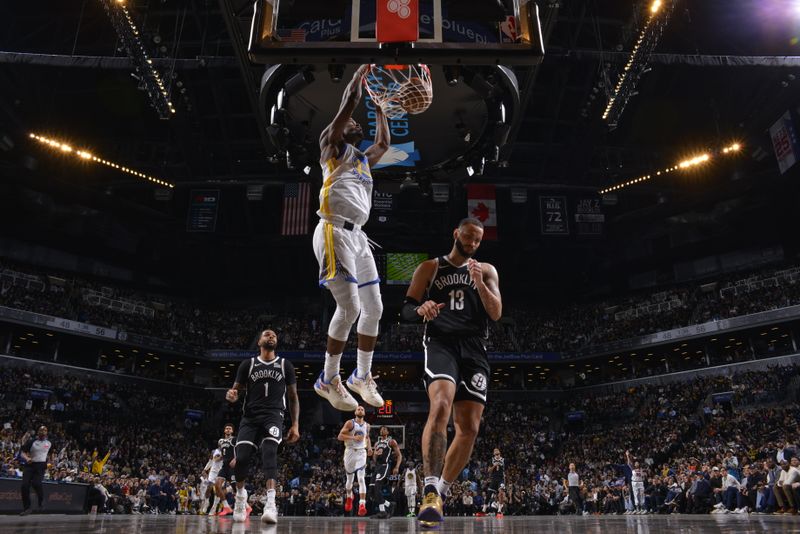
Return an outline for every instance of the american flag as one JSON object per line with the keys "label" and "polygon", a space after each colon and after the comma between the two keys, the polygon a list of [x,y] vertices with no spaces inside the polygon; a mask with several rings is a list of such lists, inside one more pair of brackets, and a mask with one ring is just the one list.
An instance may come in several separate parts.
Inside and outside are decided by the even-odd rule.
{"label": "american flag", "polygon": [[309,183],[305,182],[303,183],[287,183],[284,190],[283,213],[281,231],[281,235],[304,235],[309,233],[309,212],[311,191]]}
{"label": "american flag", "polygon": [[306,29],[279,29],[277,33],[278,33],[278,37],[281,42],[306,42]]}

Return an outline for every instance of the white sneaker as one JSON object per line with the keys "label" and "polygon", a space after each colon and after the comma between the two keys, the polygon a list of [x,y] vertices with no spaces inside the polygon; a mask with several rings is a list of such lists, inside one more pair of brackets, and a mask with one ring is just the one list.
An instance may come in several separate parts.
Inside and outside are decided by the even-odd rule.
{"label": "white sneaker", "polygon": [[261,518],[261,521],[265,523],[276,524],[278,520],[278,514],[277,509],[275,503],[271,504],[267,504],[264,508]]}
{"label": "white sneaker", "polygon": [[715,510],[716,509],[721,509],[725,506],[724,505],[723,503],[718,503],[714,505]]}
{"label": "white sneaker", "polygon": [[374,407],[382,407],[384,404],[384,400],[378,391],[377,386],[370,372],[368,373],[364,379],[358,378],[356,369],[347,380],[347,387],[351,390],[359,394],[366,403]]}
{"label": "white sneaker", "polygon": [[248,496],[246,490],[242,489],[236,493],[233,516],[233,522],[244,522],[247,517],[247,498]]}
{"label": "white sneaker", "polygon": [[333,407],[342,411],[354,411],[359,404],[341,383],[341,378],[338,374],[328,383],[324,382],[324,370],[318,378],[314,385],[314,391],[320,396],[328,400]]}

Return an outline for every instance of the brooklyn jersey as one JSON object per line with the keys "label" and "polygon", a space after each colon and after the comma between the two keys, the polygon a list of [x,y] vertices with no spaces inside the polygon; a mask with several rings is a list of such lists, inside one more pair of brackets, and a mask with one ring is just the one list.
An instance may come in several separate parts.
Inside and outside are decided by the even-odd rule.
{"label": "brooklyn jersey", "polygon": [[393,451],[390,445],[391,436],[387,439],[379,438],[377,442],[374,447],[375,450],[382,450],[381,454],[375,456],[376,460],[376,464],[381,465],[390,464],[391,458]]}
{"label": "brooklyn jersey", "polygon": [[366,449],[366,438],[368,434],[369,425],[364,420],[361,424],[354,419],[352,420],[353,426],[351,435],[354,436],[362,435],[365,439],[358,441],[349,440],[345,442],[345,447],[356,450]]}
{"label": "brooklyn jersey", "polygon": [[218,449],[222,452],[223,460],[223,465],[228,465],[235,455],[234,450],[236,443],[236,437],[232,436],[231,438],[227,438],[223,437],[218,440]]}
{"label": "brooklyn jersey", "polygon": [[266,362],[257,357],[242,362],[237,370],[236,382],[247,387],[243,407],[243,417],[256,419],[273,414],[277,411],[282,415],[286,408],[286,391],[288,386],[296,383],[295,371],[291,362],[281,357],[276,357],[273,361]]}
{"label": "brooklyn jersey", "polygon": [[457,267],[452,264],[444,257],[439,257],[437,270],[428,289],[427,300],[445,304],[435,319],[425,324],[425,336],[463,336],[488,338],[488,323],[489,319],[474,283],[471,279],[467,266]]}
{"label": "brooklyn jersey", "polygon": [[492,478],[501,480],[504,479],[504,457],[496,457],[492,456],[492,463],[493,469],[491,474]]}
{"label": "brooklyn jersey", "polygon": [[353,145],[345,143],[344,148],[339,156],[325,161],[320,161],[323,173],[323,184],[319,194],[320,208],[317,213],[322,218],[337,222],[349,221],[362,227],[367,222],[371,206],[373,182],[367,156]]}

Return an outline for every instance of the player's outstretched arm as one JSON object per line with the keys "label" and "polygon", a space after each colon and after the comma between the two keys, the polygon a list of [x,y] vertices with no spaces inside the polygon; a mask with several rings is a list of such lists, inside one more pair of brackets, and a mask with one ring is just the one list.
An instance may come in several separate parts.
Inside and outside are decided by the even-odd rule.
{"label": "player's outstretched arm", "polygon": [[437,266],[437,261],[434,259],[420,263],[415,270],[401,310],[401,317],[404,321],[409,322],[431,321],[437,317],[440,309],[444,307],[446,303],[436,303],[431,300],[422,302],[427,288],[434,276]]}
{"label": "player's outstretched arm", "polygon": [[338,113],[330,124],[323,131],[320,138],[321,159],[326,160],[336,156],[343,141],[343,136],[344,130],[354,111],[361,99],[362,95],[362,85],[364,77],[370,68],[369,65],[362,65],[356,71],[353,77],[345,89]]}
{"label": "player's outstretched arm", "polygon": [[369,147],[364,154],[367,156],[370,168],[374,167],[388,150],[390,146],[391,138],[390,132],[387,119],[381,107],[376,105],[376,127],[377,129],[374,144]]}

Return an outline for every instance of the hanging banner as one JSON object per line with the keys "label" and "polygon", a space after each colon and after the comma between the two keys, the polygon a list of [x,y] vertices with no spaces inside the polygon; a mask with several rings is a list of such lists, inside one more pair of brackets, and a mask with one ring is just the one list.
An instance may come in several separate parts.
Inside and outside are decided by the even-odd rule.
{"label": "hanging banner", "polygon": [[770,129],[770,134],[781,174],[784,173],[796,163],[800,146],[796,129],[794,125],[791,112],[787,111]]}
{"label": "hanging banner", "polygon": [[483,240],[497,240],[497,220],[496,207],[495,186],[490,184],[467,184],[468,194],[468,204],[467,217],[472,217],[480,220],[484,227]]}
{"label": "hanging banner", "polygon": [[562,196],[539,196],[540,206],[541,230],[543,235],[569,235],[568,219],[566,197]]}

